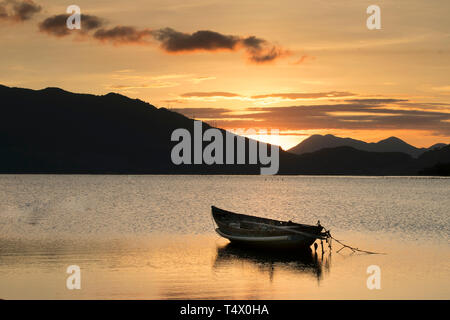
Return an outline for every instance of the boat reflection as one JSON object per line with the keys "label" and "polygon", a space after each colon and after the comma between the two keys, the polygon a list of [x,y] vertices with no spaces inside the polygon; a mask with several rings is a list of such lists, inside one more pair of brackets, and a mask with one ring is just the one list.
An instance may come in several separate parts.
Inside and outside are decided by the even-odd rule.
{"label": "boat reflection", "polygon": [[238,265],[242,263],[249,263],[257,267],[258,270],[265,273],[268,273],[270,281],[273,281],[275,272],[283,270],[292,273],[315,277],[319,283],[323,279],[324,273],[329,273],[331,265],[331,254],[327,252],[323,255],[320,250],[316,252],[310,249],[298,251],[278,251],[244,247],[229,242],[226,246],[217,246],[217,253],[213,265],[214,269],[226,268],[232,265]]}

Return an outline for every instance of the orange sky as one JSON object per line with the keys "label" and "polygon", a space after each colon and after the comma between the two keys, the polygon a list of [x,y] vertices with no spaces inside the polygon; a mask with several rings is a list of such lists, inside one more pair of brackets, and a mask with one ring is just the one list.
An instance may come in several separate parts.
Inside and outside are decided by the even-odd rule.
{"label": "orange sky", "polygon": [[[439,142],[450,143],[450,22],[446,14],[450,11],[450,2],[446,0],[427,2],[421,0],[373,1],[279,1],[245,0],[241,1],[187,0],[91,1],[84,0],[76,1],[82,12],[82,29],[68,32],[55,16],[64,14],[69,4],[58,1],[18,0],[13,2],[31,4],[35,9],[17,12],[0,0],[0,84],[38,89],[53,86],[76,92],[104,94],[112,91],[147,101],[159,107],[166,107],[225,128],[280,129],[279,144],[286,149],[315,133],[345,136],[372,142],[394,135],[421,148]],[[382,30],[367,30],[367,6],[377,4],[381,9]]]}

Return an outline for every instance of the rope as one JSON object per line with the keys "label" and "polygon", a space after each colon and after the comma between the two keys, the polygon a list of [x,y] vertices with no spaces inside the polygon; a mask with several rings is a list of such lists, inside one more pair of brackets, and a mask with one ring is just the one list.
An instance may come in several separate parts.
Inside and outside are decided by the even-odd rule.
{"label": "rope", "polygon": [[325,228],[324,227],[325,232],[324,232],[327,236],[328,238],[332,239],[341,245],[342,245],[342,249],[341,247],[337,252],[338,253],[342,250],[346,248],[350,249],[353,253],[356,252],[360,252],[370,254],[387,254],[385,253],[374,252],[370,251],[364,250],[350,246],[345,244],[339,240],[335,238],[331,235],[330,230],[328,230]]}

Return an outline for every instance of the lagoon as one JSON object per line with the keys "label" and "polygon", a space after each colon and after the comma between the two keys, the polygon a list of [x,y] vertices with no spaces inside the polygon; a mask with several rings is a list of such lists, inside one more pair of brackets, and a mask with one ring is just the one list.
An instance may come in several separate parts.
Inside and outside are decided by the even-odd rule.
{"label": "lagoon", "polygon": [[[422,177],[267,176],[167,176],[50,175],[0,175],[0,298],[5,299],[450,299],[450,179]],[[347,250],[337,251],[340,247],[334,242],[332,252],[273,254],[249,251],[229,244],[215,233],[210,214],[211,204],[237,212],[311,224],[319,220],[336,238],[360,248],[387,254],[383,255],[353,254]],[[81,272],[81,290],[66,289],[67,269],[71,265],[79,265]],[[381,290],[367,289],[367,267],[378,265],[381,271]]]}

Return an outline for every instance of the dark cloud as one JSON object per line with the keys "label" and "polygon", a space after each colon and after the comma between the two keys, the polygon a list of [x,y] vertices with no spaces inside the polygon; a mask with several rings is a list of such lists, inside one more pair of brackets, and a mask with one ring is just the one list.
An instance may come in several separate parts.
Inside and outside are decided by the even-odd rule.
{"label": "dark cloud", "polygon": [[356,94],[349,92],[330,91],[332,92],[307,93],[278,93],[259,95],[252,96],[253,99],[276,98],[287,99],[291,100],[302,99],[312,99],[329,98],[346,97],[351,96],[355,96]]}
{"label": "dark cloud", "polygon": [[450,108],[450,103],[439,103],[441,102],[433,103],[434,102],[426,103],[420,103],[408,102],[406,99],[406,102],[401,102],[397,103],[397,105],[402,107],[409,108],[413,108],[425,110],[449,110]]}
{"label": "dark cloud", "polygon": [[0,3],[0,20],[5,19],[8,17],[8,14],[5,7],[4,7],[2,3]]}
{"label": "dark cloud", "polygon": [[[246,109],[247,114],[235,114],[233,109],[216,109],[190,108],[186,109],[180,108],[175,110],[188,116],[195,114],[197,118],[206,118],[220,121],[223,128],[248,128],[257,126],[261,128],[277,128],[281,130],[341,129],[346,130],[421,130],[438,135],[450,135],[450,108],[446,108],[447,112],[420,110],[408,110],[388,107],[388,105],[378,104],[346,103],[340,104],[330,104],[306,106],[276,107],[254,107]],[[410,105],[415,104],[411,101]]]}
{"label": "dark cloud", "polygon": [[176,112],[181,113],[189,117],[193,117],[195,115],[196,118],[205,119],[217,119],[225,117],[228,112],[231,112],[231,110],[224,108],[172,108],[171,110]]}
{"label": "dark cloud", "polygon": [[33,15],[41,11],[41,7],[30,0],[26,0],[24,1],[12,1],[14,4],[13,9],[14,7],[15,15],[16,19],[22,21],[31,19]]}
{"label": "dark cloud", "polygon": [[248,55],[250,61],[256,63],[265,63],[273,61],[280,57],[288,54],[289,52],[277,46],[271,44],[266,40],[252,36],[244,38],[239,36],[231,35],[225,35],[217,32],[206,30],[197,31],[191,34],[180,32],[170,28],[166,28],[152,31],[153,36],[157,41],[161,42],[161,47],[166,51],[170,53],[178,53],[200,51],[213,51],[224,50],[235,51],[240,48],[244,48]]}
{"label": "dark cloud", "polygon": [[21,0],[23,1],[15,0],[6,0],[0,2],[0,20],[7,20],[11,21],[22,22],[30,19],[37,13],[41,11],[41,6],[38,5],[31,0]]}
{"label": "dark cloud", "polygon": [[278,58],[288,55],[289,53],[288,51],[278,47],[274,46],[273,47],[267,48],[255,49],[251,48],[247,50],[247,51],[249,55],[249,60],[252,62],[261,64],[262,63],[266,63],[274,61]]}
{"label": "dark cloud", "polygon": [[268,42],[265,40],[260,38],[254,37],[256,36],[251,36],[242,40],[242,44],[246,47],[249,48],[260,49]]}
{"label": "dark cloud", "polygon": [[[278,98],[289,100],[312,99],[319,99],[323,98],[327,99],[343,97],[347,97],[356,96],[356,94],[349,92],[331,91],[329,92],[307,93],[278,93],[258,95],[247,97],[235,93],[225,92],[190,92],[182,94],[181,93],[181,97],[187,98],[192,97],[239,97],[255,99]],[[392,101],[405,101],[407,100],[402,100],[392,99]],[[344,100],[347,101],[354,101],[352,100]],[[369,103],[373,100],[371,100],[366,103]],[[359,101],[355,99],[356,103]],[[363,99],[360,100],[363,101]]]}
{"label": "dark cloud", "polygon": [[280,47],[271,44],[265,40],[254,36],[249,37],[245,38],[240,41],[241,45],[246,49],[250,61],[256,63],[265,63],[273,61],[280,57],[284,56],[289,54],[289,51],[285,50]]}
{"label": "dark cloud", "polygon": [[[76,30],[85,35],[90,32],[95,31],[91,36],[95,39],[104,42],[109,42],[115,44],[139,44],[148,43],[151,32],[150,30],[139,30],[134,27],[128,26],[116,26],[108,29],[104,28],[105,20],[99,17],[91,15],[81,14],[81,30]],[[71,34],[71,32],[75,30],[68,29],[66,24],[70,14],[61,14],[59,15],[55,15],[48,18],[41,22],[39,26],[40,31],[59,37],[63,37]]]}
{"label": "dark cloud", "polygon": [[93,36],[96,39],[102,41],[107,41],[116,44],[147,44],[150,42],[150,38],[152,34],[151,30],[147,29],[139,30],[134,27],[128,26],[118,26],[108,29],[100,29],[95,32]]}
{"label": "dark cloud", "polygon": [[347,102],[354,103],[373,104],[386,104],[391,103],[406,102],[409,100],[403,99],[380,99],[377,98],[373,99],[352,99],[344,100]]}
{"label": "dark cloud", "polygon": [[[250,62],[261,64],[271,62],[281,57],[289,54],[289,51],[272,44],[265,40],[254,36],[244,37],[232,35],[225,35],[214,31],[206,30],[197,31],[191,34],[177,31],[171,28],[166,28],[154,30],[148,29],[139,29],[132,26],[117,26],[109,28],[103,28],[103,20],[95,16],[85,15],[81,14],[81,28],[80,33],[85,35],[89,32],[95,30],[91,37],[102,42],[107,42],[115,44],[136,44],[149,45],[154,40],[160,43],[161,48],[168,53],[180,53],[200,51],[204,51],[213,52],[221,50],[236,51],[242,48],[246,53]],[[65,25],[69,14],[62,14],[51,16],[40,23],[39,27],[41,31],[58,37],[63,37],[69,35],[72,30],[68,29]],[[0,15],[2,15],[1,6],[0,8]]]}
{"label": "dark cloud", "polygon": [[[59,15],[55,15],[47,18],[39,24],[40,31],[54,36],[61,37],[69,35],[73,30],[67,29],[67,20],[70,15],[68,14],[61,14]],[[104,24],[104,20],[96,16],[90,15],[81,14],[81,29],[77,30],[84,34],[88,33],[90,31],[100,28]]]}
{"label": "dark cloud", "polygon": [[163,100],[161,101],[168,104],[172,104],[174,103],[178,104],[179,103],[181,104],[186,102],[185,100],[175,99],[166,99],[168,100]]}
{"label": "dark cloud", "polygon": [[204,30],[206,31],[198,31],[191,34],[179,32],[169,28],[163,28],[165,29],[154,30],[153,35],[155,39],[161,42],[161,47],[168,52],[181,52],[202,50],[209,51],[213,51],[222,49],[229,50],[234,50],[239,42],[240,41],[239,37],[229,35],[225,35],[212,31]]}
{"label": "dark cloud", "polygon": [[227,92],[188,92],[190,93],[185,93],[180,96],[186,98],[195,97],[240,97],[240,95],[238,94]]}

